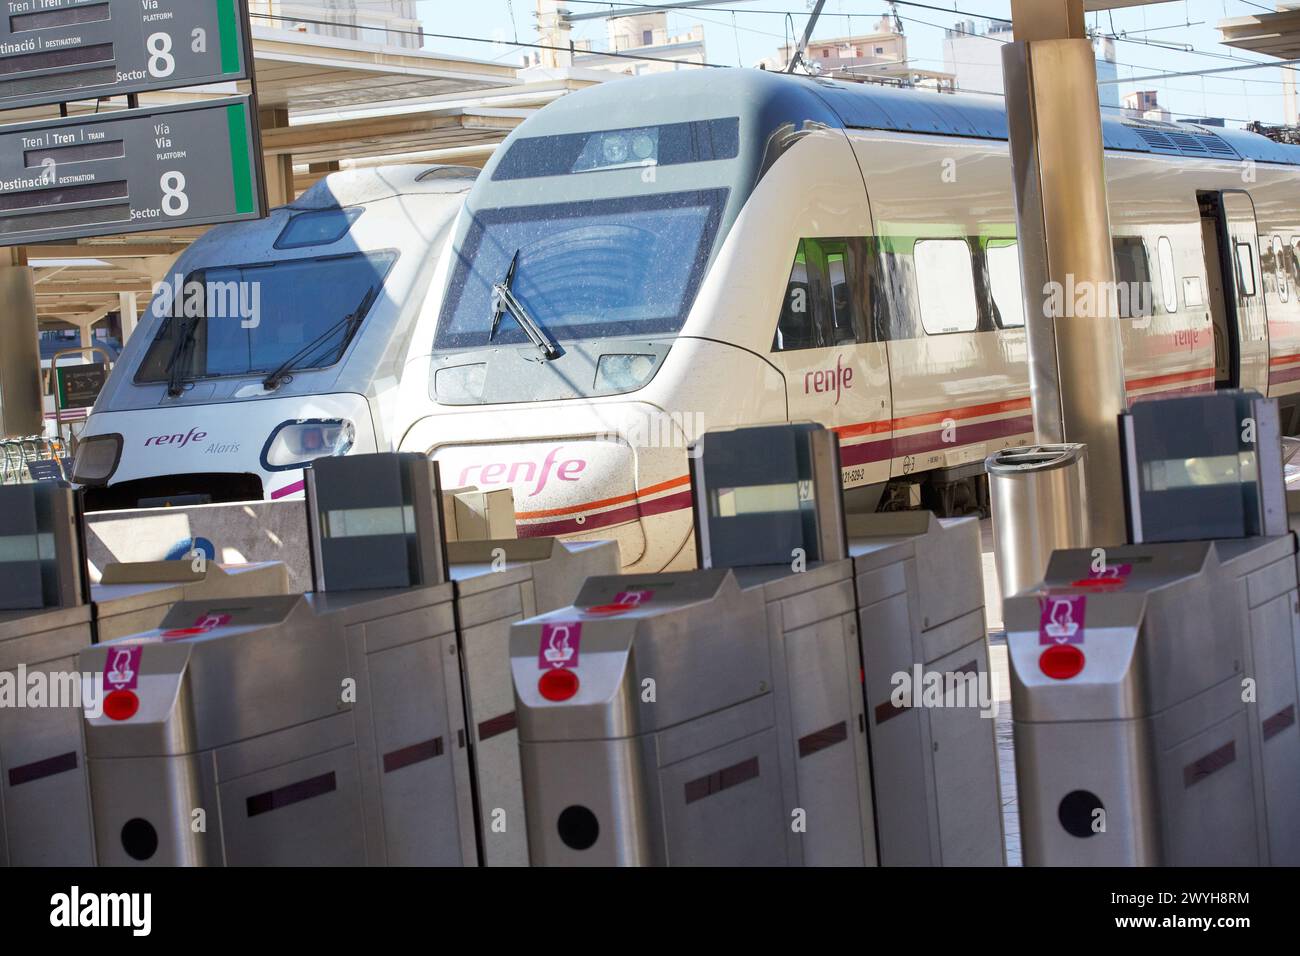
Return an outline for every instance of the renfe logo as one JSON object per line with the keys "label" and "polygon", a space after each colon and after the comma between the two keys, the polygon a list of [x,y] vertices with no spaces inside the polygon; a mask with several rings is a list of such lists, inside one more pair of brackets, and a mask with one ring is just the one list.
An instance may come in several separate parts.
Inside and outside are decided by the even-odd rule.
{"label": "renfe logo", "polygon": [[188,433],[154,436],[147,438],[144,443],[145,446],[160,446],[167,445],[183,448],[193,443],[200,443],[208,437],[208,433],[191,428]]}
{"label": "renfe logo", "polygon": [[819,370],[805,373],[805,394],[819,394],[835,392],[835,400],[833,404],[838,405],[841,397],[842,389],[851,389],[853,380],[853,367],[843,365],[843,356],[837,356],[837,362],[835,370]]}
{"label": "renfe logo", "polygon": [[460,472],[458,486],[463,487],[474,485],[485,486],[526,483],[533,483],[533,489],[527,497],[535,497],[545,489],[553,472],[560,481],[577,482],[581,474],[587,469],[588,463],[581,459],[570,459],[556,463],[563,446],[555,446],[539,465],[534,461],[523,461],[468,465]]}

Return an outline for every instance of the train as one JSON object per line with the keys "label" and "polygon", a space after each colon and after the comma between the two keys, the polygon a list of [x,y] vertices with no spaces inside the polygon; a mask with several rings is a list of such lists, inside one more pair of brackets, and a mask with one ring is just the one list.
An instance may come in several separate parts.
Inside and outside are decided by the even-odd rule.
{"label": "train", "polygon": [[[1034,442],[1006,114],[998,97],[910,90],[745,69],[701,69],[610,81],[549,104],[510,134],[469,187],[436,255],[417,266],[432,273],[421,301],[411,270],[432,245],[409,250],[403,204],[339,199],[338,210],[364,209],[348,237],[357,254],[401,250],[382,295],[414,310],[409,334],[389,343],[395,383],[382,397],[341,407],[329,369],[294,376],[301,401],[322,405],[294,416],[349,422],[358,436],[345,450],[317,441],[319,455],[384,447],[427,454],[439,461],[444,486],[512,487],[520,534],[617,539],[629,574],[693,565],[689,443],[705,430],[769,422],[815,420],[839,432],[846,500],[854,511],[925,503],[941,511],[972,506],[989,453]],[[1245,131],[1110,117],[1102,124],[1118,288],[1128,400],[1233,386],[1279,398],[1289,431],[1295,432],[1300,401],[1300,150]],[[213,500],[278,496],[301,482],[300,471],[269,472],[246,453],[237,469],[208,468],[173,439],[151,445],[154,435],[184,436],[192,424],[211,442],[261,443],[282,418],[257,376],[219,376],[169,399],[159,375],[140,377],[151,351],[167,345],[165,321],[138,330],[87,425],[76,462],[92,496],[119,501],[196,487]],[[224,228],[225,250],[197,242],[191,253],[244,259],[243,230],[266,242],[286,216],[265,224]],[[104,466],[89,475],[81,463],[98,441]]]}

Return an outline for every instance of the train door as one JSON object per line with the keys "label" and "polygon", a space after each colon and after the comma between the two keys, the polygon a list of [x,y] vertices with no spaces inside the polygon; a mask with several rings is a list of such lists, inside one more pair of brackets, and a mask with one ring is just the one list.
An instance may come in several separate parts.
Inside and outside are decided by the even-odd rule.
{"label": "train door", "polygon": [[1258,245],[1258,231],[1253,203],[1246,192],[1238,190],[1198,193],[1201,214],[1203,243],[1215,340],[1216,388],[1252,388],[1266,395],[1268,383],[1268,327]]}
{"label": "train door", "polygon": [[840,436],[844,485],[854,508],[875,506],[864,499],[887,482],[891,452],[891,404],[886,346],[877,329],[876,271],[871,241],[865,237],[805,238],[799,241],[773,339],[772,360],[785,377],[790,420],[815,421],[836,429]]}

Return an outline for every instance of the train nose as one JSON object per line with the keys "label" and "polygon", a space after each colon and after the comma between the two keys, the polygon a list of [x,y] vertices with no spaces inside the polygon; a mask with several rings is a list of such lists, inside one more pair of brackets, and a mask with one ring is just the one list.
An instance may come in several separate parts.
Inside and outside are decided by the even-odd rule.
{"label": "train nose", "polygon": [[577,439],[532,442],[443,445],[432,454],[440,466],[442,486],[448,490],[470,487],[489,489],[510,487],[514,494],[518,532],[521,537],[555,536],[581,540],[615,540],[620,544],[623,567],[670,560],[661,553],[681,550],[684,540],[682,531],[672,528],[674,511],[689,516],[690,496],[684,453],[666,482],[647,475],[645,456],[620,438]]}

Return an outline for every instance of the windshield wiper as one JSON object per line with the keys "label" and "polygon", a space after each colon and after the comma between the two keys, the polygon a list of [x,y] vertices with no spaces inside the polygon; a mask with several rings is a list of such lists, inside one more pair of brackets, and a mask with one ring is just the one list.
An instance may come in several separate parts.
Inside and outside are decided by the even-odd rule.
{"label": "windshield wiper", "polygon": [[488,339],[489,343],[494,339],[504,315],[508,311],[548,361],[558,358],[562,353],[558,344],[537,320],[533,318],[513,294],[512,287],[518,264],[519,250],[517,249],[512,259],[504,280],[493,285],[493,312],[492,323]]}
{"label": "windshield wiper", "polygon": [[179,323],[176,329],[176,340],[173,346],[167,369],[169,374],[167,388],[167,397],[176,398],[183,394],[187,378],[185,370],[189,362],[194,335],[197,329],[198,319],[188,320],[182,316],[176,316],[173,321]]}
{"label": "windshield wiper", "polygon": [[370,287],[355,311],[348,314],[315,338],[284,362],[264,379],[263,386],[266,391],[274,391],[304,359],[311,355],[332,338],[340,329],[344,329],[343,348],[347,346],[357,326],[368,312],[378,294],[379,284]]}

